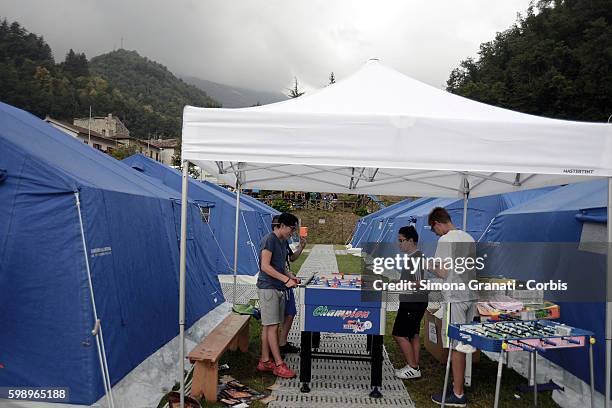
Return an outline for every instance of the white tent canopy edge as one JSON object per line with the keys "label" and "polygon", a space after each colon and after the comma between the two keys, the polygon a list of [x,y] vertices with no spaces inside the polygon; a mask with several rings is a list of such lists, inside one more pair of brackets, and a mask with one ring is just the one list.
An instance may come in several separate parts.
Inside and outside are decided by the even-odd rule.
{"label": "white tent canopy edge", "polygon": [[[206,109],[187,106],[184,111],[182,153],[183,165],[192,162],[223,181],[241,188],[451,197],[472,197],[573,182],[592,177],[609,177],[609,187],[612,180],[612,126],[601,123],[585,123],[542,118],[490,106],[453,95],[421,83],[376,62],[370,62],[351,77],[310,95],[270,105],[241,109]],[[612,305],[608,301],[606,317],[606,408],[610,397],[610,344],[612,337]],[[612,262],[608,256],[608,299],[612,298]],[[608,240],[612,243],[612,235],[608,222]],[[181,254],[181,275],[185,271]],[[185,288],[181,288],[182,306]],[[188,193],[184,182],[183,197]]]}

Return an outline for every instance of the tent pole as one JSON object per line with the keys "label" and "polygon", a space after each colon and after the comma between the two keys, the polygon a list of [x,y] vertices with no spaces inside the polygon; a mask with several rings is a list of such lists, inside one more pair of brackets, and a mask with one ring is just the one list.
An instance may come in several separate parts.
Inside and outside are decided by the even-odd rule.
{"label": "tent pole", "polygon": [[606,360],[605,369],[605,408],[610,408],[611,363],[612,341],[612,252],[612,181],[612,177],[608,177],[608,184],[607,217],[607,287],[606,310],[606,324],[605,355]]}
{"label": "tent pole", "polygon": [[[467,232],[467,225],[468,205],[469,195],[470,189],[469,182],[465,174],[463,177],[463,189],[462,187],[463,195],[463,211],[462,228],[464,232]],[[472,354],[468,353],[466,356],[466,363],[464,375],[464,385],[471,386],[472,372]]]}
{"label": "tent pole", "polygon": [[179,374],[180,388],[180,408],[184,408],[185,390],[184,372],[185,370],[185,345],[184,340],[185,318],[185,287],[186,265],[186,252],[187,218],[188,196],[188,171],[189,161],[184,160],[182,164],[182,184],[181,207],[181,223],[179,277],[179,348],[180,370]]}
{"label": "tent pole", "polygon": [[234,268],[233,272],[234,276],[233,283],[233,305],[237,304],[236,303],[236,297],[237,275],[238,246],[239,230],[239,225],[240,203],[240,196],[242,187],[238,176],[237,174],[236,181],[236,203],[235,226],[234,254]]}
{"label": "tent pole", "polygon": [[464,175],[463,178],[463,219],[462,223],[464,232],[467,232],[467,219],[468,207],[468,203],[470,188],[467,176]]}
{"label": "tent pole", "polygon": [[103,340],[101,321],[98,317],[93,287],[86,243],[80,203],[80,196],[78,191],[74,193],[79,221],[86,268],[94,318],[94,329],[92,330],[92,334],[96,339],[97,348],[103,382],[107,399],[110,407],[114,408],[114,402],[112,394],[112,383],[111,383]]}

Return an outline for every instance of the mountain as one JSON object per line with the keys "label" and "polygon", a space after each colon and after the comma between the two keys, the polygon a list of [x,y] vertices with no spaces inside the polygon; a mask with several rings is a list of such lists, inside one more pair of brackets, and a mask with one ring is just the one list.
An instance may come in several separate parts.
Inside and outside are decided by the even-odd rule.
{"label": "mountain", "polygon": [[186,83],[172,74],[167,68],[132,51],[122,49],[98,56],[89,61],[84,54],[70,50],[63,61],[56,61],[49,46],[41,36],[29,32],[17,22],[10,22],[3,18],[0,22],[0,100],[43,118],[47,115],[71,123],[75,117],[87,117],[91,108],[93,116],[105,116],[110,113],[120,118],[133,136],[141,138],[154,137],[168,138],[179,136],[181,132],[183,108],[186,104],[207,107],[221,106],[200,89]]}
{"label": "mountain", "polygon": [[[140,55],[135,51],[120,49],[115,51],[100,55],[91,59],[89,66],[90,71],[103,77],[111,87],[118,89],[124,96],[142,106],[146,112],[156,113],[159,120],[165,124],[161,133],[158,129],[147,127],[147,117],[128,117],[124,122],[128,128],[133,127],[141,129],[140,137],[147,137],[154,134],[173,136],[180,134],[183,106],[188,105],[207,107],[217,107],[221,105],[203,91],[192,85],[188,84],[170,72],[165,66]],[[173,129],[174,135],[168,135],[165,129]]]}
{"label": "mountain", "polygon": [[270,92],[258,91],[250,89],[234,87],[217,83],[210,81],[188,76],[181,77],[185,82],[194,86],[204,91],[211,97],[222,104],[223,108],[235,108],[248,107],[259,104],[263,105],[288,99],[288,97],[279,92]]}

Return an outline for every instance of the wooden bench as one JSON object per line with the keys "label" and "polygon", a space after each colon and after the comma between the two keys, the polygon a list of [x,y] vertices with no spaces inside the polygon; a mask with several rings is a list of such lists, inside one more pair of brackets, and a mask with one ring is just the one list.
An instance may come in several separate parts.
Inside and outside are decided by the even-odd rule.
{"label": "wooden bench", "polygon": [[218,369],[218,362],[220,358],[227,349],[234,350],[238,348],[243,352],[248,352],[249,336],[249,325],[250,315],[245,315],[231,314],[224,319],[221,323],[217,325],[209,335],[205,337],[203,341],[190,352],[187,357],[191,363],[195,363],[192,386],[191,396],[199,400],[203,395],[206,401],[217,401]]}

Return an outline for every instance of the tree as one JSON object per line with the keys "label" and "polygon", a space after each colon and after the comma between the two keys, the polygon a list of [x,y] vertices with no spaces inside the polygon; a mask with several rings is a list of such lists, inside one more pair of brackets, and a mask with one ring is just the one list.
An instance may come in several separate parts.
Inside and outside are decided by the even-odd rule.
{"label": "tree", "polygon": [[298,81],[297,77],[294,77],[294,87],[290,89],[289,90],[289,95],[287,95],[291,98],[296,98],[302,96],[305,92],[300,90],[298,85]]}
{"label": "tree", "polygon": [[66,56],[63,66],[64,71],[70,74],[74,77],[87,76],[89,75],[89,66],[88,61],[84,53],[75,53],[71,48]]}
{"label": "tree", "polygon": [[137,145],[122,145],[112,150],[113,151],[109,154],[113,157],[118,160],[122,160],[135,154],[139,152],[139,151],[136,146]]}
{"label": "tree", "polygon": [[329,85],[337,83],[336,82],[334,72],[332,71],[329,77]]}
{"label": "tree", "polygon": [[[179,139],[176,146],[175,145],[174,154],[172,157],[172,165],[179,168],[182,168],[182,161],[181,157],[182,145],[182,141]],[[190,162],[188,168],[188,174],[192,177],[196,179],[200,178],[201,174],[193,163]]]}
{"label": "tree", "polygon": [[612,70],[610,70],[612,47],[609,40],[612,36],[612,10],[609,0],[541,0],[529,8],[524,15],[518,17],[516,23],[506,31],[497,34],[494,40],[481,44],[478,59],[466,58],[451,73],[447,83],[448,91],[483,102],[527,113],[564,119],[596,121],[606,121],[612,111]]}

